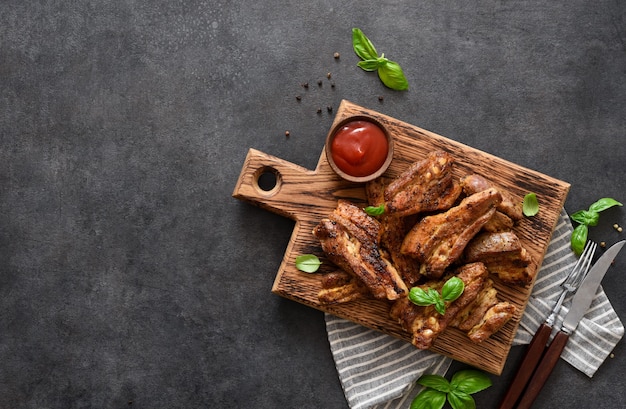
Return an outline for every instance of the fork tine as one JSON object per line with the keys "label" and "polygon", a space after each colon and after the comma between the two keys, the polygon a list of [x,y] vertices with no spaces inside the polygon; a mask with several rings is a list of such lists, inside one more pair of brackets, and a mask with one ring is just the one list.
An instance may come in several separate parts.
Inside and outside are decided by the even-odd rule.
{"label": "fork tine", "polygon": [[590,268],[595,252],[597,248],[597,244],[592,241],[588,241],[585,247],[583,252],[572,270],[570,274],[566,279],[562,286],[570,286],[577,287],[584,278],[588,272]]}
{"label": "fork tine", "polygon": [[580,279],[580,281],[582,281],[590,269],[592,262],[597,246],[596,242],[591,242],[591,244],[589,248],[589,252],[585,258],[583,262],[582,268],[585,272]]}
{"label": "fork tine", "polygon": [[546,319],[545,324],[551,327],[554,323],[556,317],[566,296],[570,293],[574,292],[588,273],[596,248],[596,244],[589,240],[586,244],[583,252],[566,278],[560,285],[563,289],[556,303],[547,319]]}

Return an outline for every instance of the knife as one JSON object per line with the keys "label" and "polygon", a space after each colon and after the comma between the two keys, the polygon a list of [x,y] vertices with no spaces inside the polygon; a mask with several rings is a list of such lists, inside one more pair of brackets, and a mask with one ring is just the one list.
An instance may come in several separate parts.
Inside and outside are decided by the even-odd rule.
{"label": "knife", "polygon": [[557,333],[550,344],[528,385],[526,391],[521,399],[517,409],[526,409],[530,408],[551,373],[559,358],[569,338],[569,336],[576,328],[591,304],[595,296],[599,286],[605,274],[615,258],[626,242],[626,240],[622,240],[611,247],[603,254],[589,272],[574,296],[569,310],[563,321],[561,329]]}

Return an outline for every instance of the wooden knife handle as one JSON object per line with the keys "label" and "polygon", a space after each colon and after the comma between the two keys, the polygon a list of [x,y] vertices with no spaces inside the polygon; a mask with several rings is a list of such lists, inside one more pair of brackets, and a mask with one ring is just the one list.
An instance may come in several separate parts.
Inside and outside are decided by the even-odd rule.
{"label": "wooden knife handle", "polygon": [[561,331],[559,331],[552,341],[545,353],[543,358],[531,380],[517,408],[520,409],[529,409],[540,392],[543,386],[551,373],[559,358],[569,338],[569,335]]}
{"label": "wooden knife handle", "polygon": [[516,374],[500,404],[499,409],[513,409],[515,405],[526,386],[544,352],[553,327],[543,323],[536,332],[527,349],[523,359],[518,369]]}

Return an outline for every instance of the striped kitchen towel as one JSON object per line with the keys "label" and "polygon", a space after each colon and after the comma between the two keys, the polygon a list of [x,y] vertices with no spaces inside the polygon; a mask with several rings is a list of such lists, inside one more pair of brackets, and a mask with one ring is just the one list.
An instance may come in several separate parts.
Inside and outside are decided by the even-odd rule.
{"label": "striped kitchen towel", "polygon": [[[452,359],[427,351],[418,350],[408,343],[326,313],[326,323],[330,347],[348,404],[353,409],[393,409],[406,408],[421,389],[416,381],[423,373],[444,375],[451,364]],[[547,250],[530,299],[513,342],[515,346],[529,343],[534,333],[549,314],[560,293],[560,284],[577,261],[569,246],[569,239],[573,229],[567,213],[563,210]],[[623,336],[624,328],[603,290],[600,288],[589,310],[570,339],[561,357],[576,368],[591,377]],[[571,296],[565,300],[557,325],[561,322],[571,301]]]}

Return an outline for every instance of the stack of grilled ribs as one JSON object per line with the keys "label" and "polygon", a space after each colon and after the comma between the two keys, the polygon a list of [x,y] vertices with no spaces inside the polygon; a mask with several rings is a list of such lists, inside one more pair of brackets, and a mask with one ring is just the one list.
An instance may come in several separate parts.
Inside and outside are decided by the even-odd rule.
{"label": "stack of grilled ribs", "polygon": [[[411,335],[413,344],[420,349],[428,349],[439,335],[449,326],[463,330],[473,342],[481,342],[499,330],[517,311],[512,303],[499,300],[493,279],[514,285],[525,285],[531,282],[536,271],[533,259],[523,247],[512,229],[515,223],[522,218],[521,203],[483,177],[473,174],[458,178],[453,177],[453,157],[445,151],[434,151],[424,159],[411,165],[395,179],[389,181],[379,178],[366,185],[367,200],[372,207],[384,206],[384,214],[372,217],[360,207],[346,200],[340,200],[334,212],[320,222],[312,232],[320,241],[326,257],[338,267],[337,271],[324,274],[319,299],[324,304],[342,303],[369,297],[390,302],[390,317],[398,322]],[[464,293],[455,301],[448,303],[444,314],[439,314],[433,306],[417,306],[408,299],[409,289],[415,287],[440,289],[451,276],[458,276],[465,284]]]}

